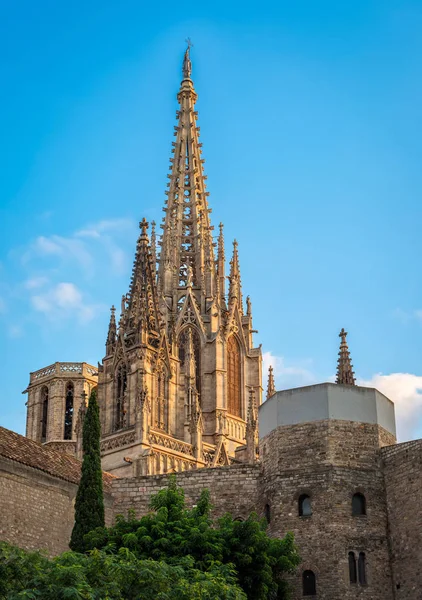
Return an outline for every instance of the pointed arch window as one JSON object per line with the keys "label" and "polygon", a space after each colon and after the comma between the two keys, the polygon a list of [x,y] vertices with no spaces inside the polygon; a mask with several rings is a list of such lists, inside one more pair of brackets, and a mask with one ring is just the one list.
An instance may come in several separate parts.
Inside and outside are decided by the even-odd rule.
{"label": "pointed arch window", "polygon": [[168,380],[167,371],[162,363],[160,363],[157,368],[157,393],[154,411],[154,421],[155,427],[167,431],[168,423],[167,405],[168,393]]}
{"label": "pointed arch window", "polygon": [[312,596],[316,595],[316,578],[314,572],[310,570],[303,571],[302,580],[303,592],[303,596]]}
{"label": "pointed arch window", "polygon": [[66,386],[65,405],[64,428],[64,440],[71,440],[72,438],[73,413],[74,409],[74,385],[72,382],[68,382]]}
{"label": "pointed arch window", "polygon": [[124,428],[127,424],[126,414],[127,414],[126,398],[127,382],[127,371],[125,363],[120,363],[116,371],[116,393],[115,416],[115,431]]}
{"label": "pointed arch window", "polygon": [[[201,346],[200,337],[198,331],[194,327],[190,327],[192,334],[192,340],[194,349],[194,353],[196,370],[196,380],[195,382],[197,391],[200,399],[201,399]],[[188,328],[184,328],[179,336],[178,345],[178,355],[181,363],[181,367],[184,368],[185,364],[185,359],[187,338],[187,334]]]}
{"label": "pointed arch window", "polygon": [[49,395],[49,390],[47,386],[44,386],[41,390],[41,442],[44,443],[47,437],[48,413]]}
{"label": "pointed arch window", "polygon": [[235,416],[241,417],[241,360],[240,347],[236,337],[232,335],[228,338],[227,349],[227,363],[228,385],[228,413]]}

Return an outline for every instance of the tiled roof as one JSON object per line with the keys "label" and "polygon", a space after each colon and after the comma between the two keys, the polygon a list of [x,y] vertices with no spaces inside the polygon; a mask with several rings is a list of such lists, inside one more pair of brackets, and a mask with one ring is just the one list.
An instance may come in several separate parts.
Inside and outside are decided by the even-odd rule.
{"label": "tiled roof", "polygon": [[[58,478],[77,484],[79,483],[81,472],[81,461],[71,455],[59,452],[39,443],[25,437],[5,428],[0,427],[0,456],[13,460],[17,462],[42,471]],[[110,491],[111,483],[115,477],[109,473],[103,472],[103,483],[104,491]]]}

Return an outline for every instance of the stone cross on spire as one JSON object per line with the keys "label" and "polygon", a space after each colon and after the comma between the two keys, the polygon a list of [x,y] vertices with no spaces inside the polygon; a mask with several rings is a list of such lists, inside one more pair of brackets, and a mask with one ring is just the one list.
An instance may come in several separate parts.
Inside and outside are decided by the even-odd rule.
{"label": "stone cross on spire", "polygon": [[187,46],[184,57],[182,70],[184,79],[191,79],[192,65],[190,58],[190,49],[193,45],[189,37],[186,40]]}
{"label": "stone cross on spire", "polygon": [[341,338],[340,348],[338,356],[339,356],[337,363],[337,372],[336,383],[344,385],[355,385],[355,379],[349,351],[346,339],[348,334],[343,327],[338,336]]}

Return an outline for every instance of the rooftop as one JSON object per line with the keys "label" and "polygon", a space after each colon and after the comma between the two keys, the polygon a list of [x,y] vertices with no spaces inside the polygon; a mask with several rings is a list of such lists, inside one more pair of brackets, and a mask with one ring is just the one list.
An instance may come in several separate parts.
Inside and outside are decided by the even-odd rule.
{"label": "rooftop", "polygon": [[[5,428],[0,427],[0,456],[44,472],[54,477],[73,483],[78,484],[81,476],[81,461],[76,458],[64,453],[59,452]],[[104,491],[109,492],[112,480],[116,477],[109,473],[103,472],[103,483]]]}

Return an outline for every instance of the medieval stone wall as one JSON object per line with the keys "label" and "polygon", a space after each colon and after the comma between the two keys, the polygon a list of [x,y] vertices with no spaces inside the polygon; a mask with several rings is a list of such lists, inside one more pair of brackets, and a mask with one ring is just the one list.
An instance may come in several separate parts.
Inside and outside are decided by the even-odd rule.
{"label": "medieval stone wall", "polygon": [[[74,521],[74,505],[77,489],[77,485],[50,475],[41,471],[2,457],[0,457],[0,539],[11,543],[27,550],[36,550],[45,549],[49,555],[56,555],[67,550]],[[112,505],[112,500],[109,494],[105,494],[106,523],[111,524],[113,516]]]}
{"label": "medieval stone wall", "polygon": [[[176,478],[177,484],[184,488],[187,504],[191,506],[196,503],[203,489],[207,488],[210,492],[211,501],[214,506],[213,516],[218,517],[229,511],[234,517],[246,518],[253,510],[262,514],[263,508],[260,495],[260,465],[234,465],[232,466],[209,469],[205,468],[193,471],[177,473]],[[168,475],[155,475],[121,479],[115,479],[112,483],[112,494],[114,498],[114,513],[126,516],[129,509],[135,510],[136,516],[140,517],[148,513],[151,496],[168,485]]]}
{"label": "medieval stone wall", "polygon": [[[271,519],[268,533],[281,538],[288,530],[293,532],[303,561],[297,574],[291,580],[294,590],[293,600],[302,599],[302,575],[305,570],[312,570],[316,577],[317,598],[323,600],[350,599],[366,597],[375,600],[393,600],[390,571],[387,526],[387,512],[383,474],[379,457],[380,439],[393,442],[394,438],[378,426],[344,421],[320,421],[311,423],[279,427],[261,440],[262,480],[263,501],[268,505]],[[365,553],[367,585],[349,582],[348,552]],[[352,516],[352,495],[362,493],[366,499],[366,515]],[[299,516],[299,498],[303,493],[311,498],[312,516]]]}
{"label": "medieval stone wall", "polygon": [[416,440],[383,449],[381,453],[384,461],[384,471],[387,499],[391,553],[391,560],[394,592],[396,600],[420,600],[422,596],[422,502],[422,440]]}

